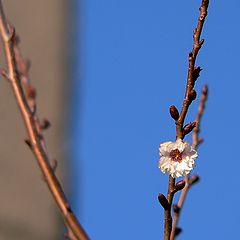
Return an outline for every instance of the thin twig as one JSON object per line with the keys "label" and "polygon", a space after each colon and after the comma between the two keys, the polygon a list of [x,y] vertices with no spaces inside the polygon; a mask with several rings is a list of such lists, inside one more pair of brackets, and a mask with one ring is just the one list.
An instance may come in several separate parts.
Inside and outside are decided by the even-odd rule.
{"label": "thin twig", "polygon": [[[193,38],[193,46],[192,50],[189,54],[189,58],[188,73],[185,95],[182,105],[181,111],[178,118],[175,119],[176,127],[176,138],[183,139],[185,135],[183,125],[184,127],[184,122],[188,109],[192,102],[196,97],[196,92],[194,89],[195,83],[202,68],[195,66],[196,59],[199,51],[205,40],[200,40],[201,34],[205,19],[207,15],[207,11],[209,3],[209,0],[203,0],[200,8],[200,15],[198,19],[198,24],[194,31]],[[164,240],[169,240],[171,235],[172,229],[172,219],[171,214],[172,200],[174,196],[174,191],[172,194],[170,189],[174,188],[174,184],[175,180],[171,176],[169,177],[168,192],[168,199],[170,207],[170,211],[167,209],[165,209],[164,230]],[[186,184],[186,188],[187,186],[189,184]]]}
{"label": "thin twig", "polygon": [[[48,155],[47,154],[42,135],[39,128],[39,121],[36,112],[36,108],[34,98],[34,90],[30,91],[30,95],[27,96],[26,86],[30,87],[29,83],[25,86],[22,78],[24,77],[23,70],[21,65],[22,61],[18,59],[17,48],[17,40],[14,29],[7,21],[3,10],[2,1],[0,0],[0,34],[2,38],[4,46],[8,70],[7,75],[19,108],[22,115],[29,138],[29,144],[37,160],[45,180],[59,208],[65,222],[69,230],[71,230],[77,240],[85,240],[89,239],[83,228],[81,226],[75,215],[72,211],[59,182],[50,164]],[[33,100],[31,105],[30,98]]]}
{"label": "thin twig", "polygon": [[[199,180],[199,177],[195,175],[189,178],[188,174],[184,179],[185,181],[185,186],[181,192],[177,205],[175,205],[173,220],[172,231],[170,240],[174,240],[176,236],[178,225],[179,220],[182,208],[188,192],[192,185],[193,184]],[[205,108],[205,104],[207,100],[208,92],[208,88],[206,84],[202,89],[198,110],[196,118],[197,125],[194,129],[192,135],[192,147],[197,150],[197,149],[203,140],[199,139],[200,125],[203,113]]]}
{"label": "thin twig", "polygon": [[204,85],[202,89],[200,100],[198,108],[198,110],[196,118],[197,125],[194,129],[192,135],[192,147],[196,149],[197,149],[202,142],[202,139],[199,139],[200,127],[200,125],[203,113],[204,113],[205,105],[207,100],[208,94],[208,86],[206,85]]}

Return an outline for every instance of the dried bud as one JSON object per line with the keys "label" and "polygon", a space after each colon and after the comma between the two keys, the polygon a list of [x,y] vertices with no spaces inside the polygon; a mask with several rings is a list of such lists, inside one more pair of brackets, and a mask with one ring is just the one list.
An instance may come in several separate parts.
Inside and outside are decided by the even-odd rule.
{"label": "dried bud", "polygon": [[169,209],[170,206],[168,201],[164,195],[160,193],[159,192],[158,199],[159,202],[165,210]]}
{"label": "dried bud", "polygon": [[193,53],[191,51],[189,54],[189,58],[190,60],[193,56]]}
{"label": "dried bud", "polygon": [[185,186],[185,182],[186,181],[182,180],[178,182],[177,182],[174,189],[175,192],[182,190]]}
{"label": "dried bud", "polygon": [[192,89],[188,95],[188,99],[191,101],[195,100],[197,95],[196,91],[193,89]]}
{"label": "dried bud", "polygon": [[184,136],[191,132],[197,125],[197,123],[195,120],[194,122],[190,122],[190,123],[184,126],[183,130],[183,134]]}
{"label": "dried bud", "polygon": [[176,227],[175,234],[175,236],[179,235],[182,231],[182,229],[178,227]]}
{"label": "dried bud", "polygon": [[202,70],[200,66],[196,67],[195,66],[193,72],[193,76],[192,76],[194,81],[196,81],[200,75],[200,73]]}
{"label": "dried bud", "polygon": [[171,107],[170,105],[169,111],[172,118],[176,121],[177,121],[179,117],[179,113],[177,108],[173,105]]}
{"label": "dried bud", "polygon": [[193,175],[189,180],[189,185],[192,185],[196,183],[200,180],[199,176],[195,175]]}
{"label": "dried bud", "polygon": [[51,125],[51,124],[48,119],[43,119],[43,121],[40,127],[42,129],[40,130],[45,130],[49,128]]}
{"label": "dried bud", "polygon": [[175,213],[179,213],[181,208],[176,204],[173,205],[173,210]]}
{"label": "dried bud", "polygon": [[26,90],[27,92],[27,97],[30,99],[35,99],[36,97],[36,90],[33,86],[29,85],[28,85]]}

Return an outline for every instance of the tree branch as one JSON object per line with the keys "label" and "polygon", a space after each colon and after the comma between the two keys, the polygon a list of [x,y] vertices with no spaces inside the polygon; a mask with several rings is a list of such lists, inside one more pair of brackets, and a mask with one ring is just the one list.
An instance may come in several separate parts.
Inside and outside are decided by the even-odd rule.
{"label": "tree branch", "polygon": [[[209,0],[203,0],[200,9],[200,13],[197,26],[194,31],[193,38],[193,46],[192,50],[189,54],[188,74],[185,95],[182,106],[180,114],[175,106],[170,106],[170,115],[174,118],[176,126],[176,138],[184,139],[185,135],[193,130],[196,125],[191,123],[187,125],[192,124],[188,131],[184,131],[184,121],[188,110],[190,105],[191,105],[192,101],[196,99],[196,92],[194,89],[195,83],[200,74],[201,68],[196,66],[195,65],[198,53],[200,49],[204,42],[204,39],[200,40],[201,34],[205,19],[207,15],[207,11],[209,3]],[[174,192],[170,193],[174,186],[175,180],[169,175],[168,196],[168,200],[170,209],[164,209],[165,211],[164,216],[165,214],[164,223],[164,240],[169,240],[171,236],[175,236],[176,228],[174,225],[174,233],[172,233],[172,219],[171,214],[172,200],[174,196]],[[184,179],[186,184],[185,188],[188,188],[188,179]],[[171,109],[175,108],[175,113],[179,114],[172,114]]]}
{"label": "tree branch", "polygon": [[34,89],[27,80],[23,81],[27,74],[27,63],[23,64],[24,63],[20,57],[17,44],[18,40],[15,34],[15,30],[7,21],[4,12],[1,0],[0,1],[0,34],[3,41],[8,69],[7,74],[3,74],[9,81],[16,99],[19,108],[22,115],[23,119],[29,138],[28,142],[37,160],[45,180],[59,208],[65,222],[68,228],[78,240],[85,240],[89,239],[87,235],[72,211],[59,182],[54,172],[49,160],[40,127],[39,120],[36,113],[35,97],[36,93]]}
{"label": "tree branch", "polygon": [[[192,185],[198,181],[199,177],[195,175],[189,178],[188,174],[184,179],[185,181],[185,186],[181,192],[177,205],[173,206],[174,213],[172,231],[171,238],[169,239],[174,240],[178,232],[178,224],[182,208],[188,192]],[[198,110],[196,118],[197,125],[194,129],[192,135],[192,147],[197,150],[197,149],[202,142],[202,139],[199,139],[200,127],[201,120],[203,115],[208,94],[208,88],[206,84],[202,89]]]}
{"label": "tree branch", "polygon": [[202,4],[200,8],[200,15],[199,15],[197,27],[195,28],[193,38],[194,42],[192,51],[189,54],[188,76],[187,81],[186,91],[179,118],[176,122],[176,132],[177,138],[179,138],[183,139],[184,137],[183,131],[183,126],[186,115],[189,107],[192,102],[196,97],[196,91],[194,90],[194,86],[197,79],[201,70],[201,68],[195,66],[196,59],[199,51],[204,42],[204,39],[200,40],[200,38],[204,22],[207,15],[207,9],[209,4],[209,0],[202,0]]}

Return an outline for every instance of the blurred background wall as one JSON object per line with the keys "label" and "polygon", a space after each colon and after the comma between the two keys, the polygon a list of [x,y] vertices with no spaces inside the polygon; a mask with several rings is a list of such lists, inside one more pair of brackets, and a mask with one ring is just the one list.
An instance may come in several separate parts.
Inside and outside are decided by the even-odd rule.
{"label": "blurred background wall", "polygon": [[[60,235],[64,231],[59,232],[61,224],[57,209],[53,200],[43,180],[37,164],[32,153],[28,148],[24,142],[27,135],[19,112],[9,84],[1,77],[0,96],[0,188],[1,192],[0,209],[0,239],[11,240],[34,240],[44,240],[60,239]],[[11,23],[14,25],[21,38],[21,49],[23,55],[31,60],[32,64],[30,72],[32,83],[37,88],[37,96],[38,112],[40,117],[46,117],[51,121],[52,127],[45,133],[50,157],[58,160],[58,165],[57,174],[62,176],[63,159],[59,157],[64,153],[64,144],[62,140],[63,126],[62,118],[65,104],[64,99],[65,92],[63,86],[63,81],[66,75],[66,68],[64,64],[66,52],[65,51],[65,28],[67,16],[67,10],[65,1],[57,0],[47,0],[35,1],[23,0],[19,1],[13,0],[3,1],[6,14]],[[1,46],[0,55],[0,65],[4,68],[3,50]]]}

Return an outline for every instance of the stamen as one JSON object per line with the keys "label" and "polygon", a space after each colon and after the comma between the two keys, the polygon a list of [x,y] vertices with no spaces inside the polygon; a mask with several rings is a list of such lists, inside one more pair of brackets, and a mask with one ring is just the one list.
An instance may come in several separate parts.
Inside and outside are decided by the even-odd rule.
{"label": "stamen", "polygon": [[177,149],[175,149],[170,152],[170,156],[172,160],[172,161],[181,162],[182,160],[182,153]]}

